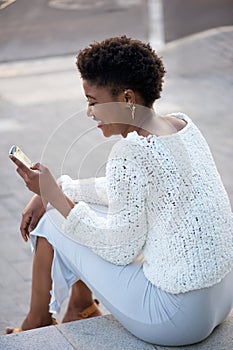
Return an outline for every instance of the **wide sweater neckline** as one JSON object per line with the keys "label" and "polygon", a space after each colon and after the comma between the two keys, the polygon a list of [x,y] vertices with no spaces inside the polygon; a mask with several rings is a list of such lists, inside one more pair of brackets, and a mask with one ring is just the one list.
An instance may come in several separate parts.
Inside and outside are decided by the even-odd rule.
{"label": "wide sweater neckline", "polygon": [[165,135],[159,135],[159,136],[152,134],[145,136],[140,135],[135,131],[130,132],[127,136],[126,139],[129,140],[136,137],[142,140],[148,140],[146,141],[153,139],[157,140],[162,139],[167,139],[176,138],[187,132],[190,127],[192,122],[190,118],[185,114],[180,112],[176,112],[178,113],[170,113],[169,115],[185,121],[186,123],[186,125],[180,130],[174,133]]}

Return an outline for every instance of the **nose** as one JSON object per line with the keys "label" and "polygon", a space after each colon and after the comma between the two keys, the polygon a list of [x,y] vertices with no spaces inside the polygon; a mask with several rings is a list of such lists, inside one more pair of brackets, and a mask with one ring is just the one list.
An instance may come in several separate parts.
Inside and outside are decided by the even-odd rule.
{"label": "nose", "polygon": [[87,111],[87,116],[90,117],[94,118],[93,107],[94,106],[88,106]]}

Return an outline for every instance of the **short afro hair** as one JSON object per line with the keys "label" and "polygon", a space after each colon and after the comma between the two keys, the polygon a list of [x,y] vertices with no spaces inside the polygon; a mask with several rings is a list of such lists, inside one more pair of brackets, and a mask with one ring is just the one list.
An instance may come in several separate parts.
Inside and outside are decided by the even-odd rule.
{"label": "short afro hair", "polygon": [[77,66],[81,75],[81,78],[101,87],[105,86],[110,88],[112,96],[116,96],[125,89],[129,88],[140,94],[144,102],[145,106],[150,107],[156,99],[160,98],[160,94],[162,90],[162,86],[165,69],[162,61],[148,43],[144,43],[139,40],[135,40],[125,36],[120,36],[107,39],[101,42],[95,42],[78,53],[77,58]]}

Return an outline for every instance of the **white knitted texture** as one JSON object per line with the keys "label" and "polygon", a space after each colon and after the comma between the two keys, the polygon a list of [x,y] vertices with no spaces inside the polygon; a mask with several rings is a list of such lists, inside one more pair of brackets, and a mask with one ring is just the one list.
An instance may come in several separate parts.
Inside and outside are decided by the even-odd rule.
{"label": "white knitted texture", "polygon": [[73,180],[67,175],[63,175],[56,181],[62,188],[64,193],[77,204],[81,200],[88,203],[98,204],[104,206],[108,206],[108,198],[106,184],[106,178],[104,177],[84,179]]}
{"label": "white knitted texture", "polygon": [[[176,134],[167,136],[146,138],[138,136],[136,132],[131,133],[124,139],[115,144],[109,156],[106,171],[106,178],[91,180],[89,189],[87,181],[63,180],[65,191],[70,185],[75,200],[81,200],[71,211],[64,223],[63,228],[65,233],[75,240],[89,247],[100,256],[115,264],[125,265],[133,261],[138,254],[142,253],[144,260],[143,270],[146,276],[152,283],[162,289],[175,294],[210,286],[220,281],[233,267],[233,219],[229,201],[207,144],[199,131],[189,118],[182,114],[175,114],[180,118],[186,120],[187,124],[183,130]],[[108,213],[107,218],[101,218],[84,202],[91,202],[90,198],[99,204],[108,204]],[[101,198],[100,183],[104,190]]]}

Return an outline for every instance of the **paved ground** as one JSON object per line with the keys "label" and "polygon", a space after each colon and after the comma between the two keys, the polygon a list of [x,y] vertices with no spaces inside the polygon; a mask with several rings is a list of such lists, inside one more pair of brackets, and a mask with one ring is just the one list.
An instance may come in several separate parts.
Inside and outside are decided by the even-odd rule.
{"label": "paved ground", "polygon": [[[22,182],[15,173],[13,164],[8,160],[7,154],[11,144],[19,144],[32,160],[41,160],[51,168],[57,177],[62,173],[68,173],[75,177],[79,176],[83,177],[102,174],[108,152],[115,139],[106,142],[85,116],[85,103],[78,75],[74,63],[74,55],[61,56],[13,63],[1,63],[0,68],[0,175],[0,217],[1,221],[0,270],[0,333],[2,333],[6,325],[19,325],[27,310],[30,293],[31,252],[29,245],[22,241],[19,232],[20,213],[31,195],[26,191]],[[233,205],[233,185],[232,181],[233,165],[232,161],[233,151],[233,140],[232,136],[233,124],[231,113],[233,105],[232,98],[232,27],[230,28],[213,30],[207,33],[200,34],[191,39],[186,39],[166,45],[165,50],[160,49],[168,71],[162,100],[157,103],[157,111],[162,114],[177,111],[185,111],[198,124],[209,142],[223,180]]]}
{"label": "paved ground", "polygon": [[164,26],[164,38],[166,42],[170,42],[179,38],[209,29],[222,26],[231,25],[233,24],[233,4],[232,0],[184,0],[163,0]]}
{"label": "paved ground", "polygon": [[[149,37],[150,41],[157,45],[160,41],[161,34],[158,25],[158,16],[162,10],[164,14],[164,32],[162,36],[166,42],[211,28],[233,24],[233,0],[185,0],[126,0],[102,0],[98,1],[92,0],[45,0],[41,1],[33,0],[16,0],[12,4],[0,12],[0,62],[42,57],[49,57],[54,55],[75,54],[78,49],[94,40],[100,40],[107,36],[126,34],[141,39],[145,39]],[[151,30],[156,31],[156,35],[150,36]]]}
{"label": "paved ground", "polygon": [[35,0],[16,0],[17,1],[0,12],[0,30],[1,34],[0,39],[0,61],[13,61],[16,59],[25,59],[43,57],[48,57],[52,55],[60,55],[75,54],[79,48],[84,46],[95,40],[101,40],[107,37],[125,34],[138,37],[140,39],[145,39],[148,33],[147,8],[145,5],[145,0],[132,0],[128,1],[116,0],[103,0],[99,1],[89,0],[45,0],[41,1]]}

